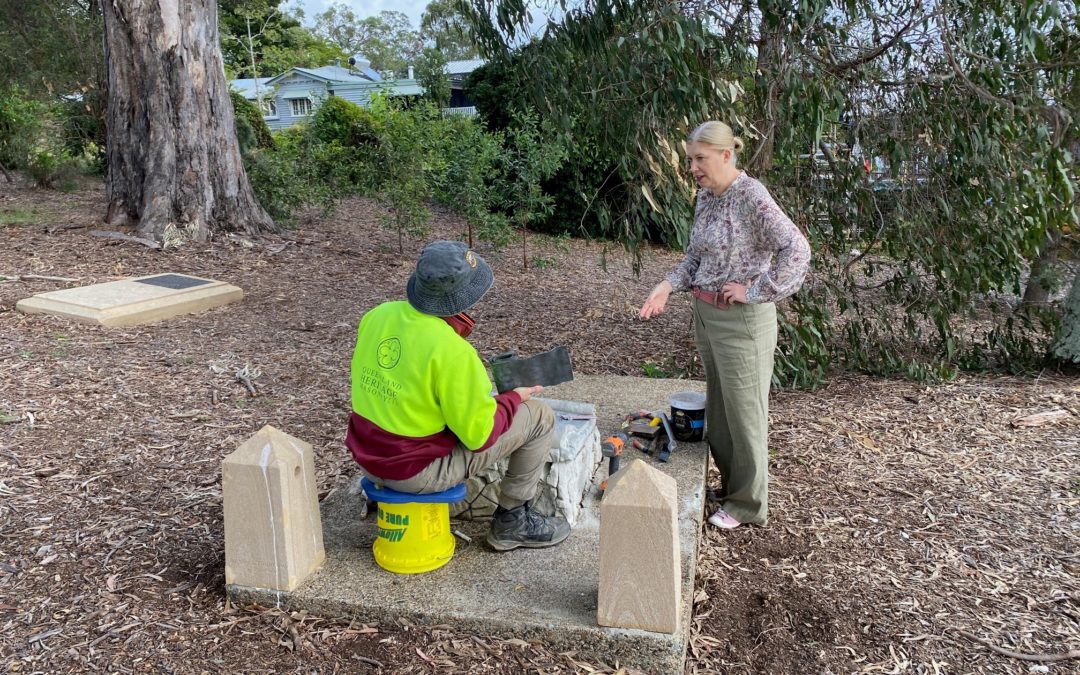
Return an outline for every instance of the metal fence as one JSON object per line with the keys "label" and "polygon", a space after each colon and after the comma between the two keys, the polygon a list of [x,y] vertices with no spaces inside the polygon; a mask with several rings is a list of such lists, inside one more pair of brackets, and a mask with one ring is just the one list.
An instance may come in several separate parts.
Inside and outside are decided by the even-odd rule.
{"label": "metal fence", "polygon": [[475,106],[464,107],[444,108],[441,111],[443,116],[447,117],[455,115],[472,116],[476,115],[477,111]]}

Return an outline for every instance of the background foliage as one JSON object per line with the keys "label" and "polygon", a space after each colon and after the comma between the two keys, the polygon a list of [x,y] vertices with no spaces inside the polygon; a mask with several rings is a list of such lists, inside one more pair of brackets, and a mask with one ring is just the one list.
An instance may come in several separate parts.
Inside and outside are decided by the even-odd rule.
{"label": "background foliage", "polygon": [[[835,365],[922,378],[950,376],[961,368],[1024,371],[1046,366],[1048,356],[1080,362],[1080,290],[1077,279],[1076,157],[1078,152],[1080,34],[1074,0],[829,0],[557,1],[542,8],[519,0],[438,0],[429,5],[417,30],[397,12],[362,18],[335,4],[304,26],[305,17],[276,0],[219,0],[219,18],[226,66],[231,75],[275,75],[294,65],[320,66],[359,52],[379,68],[400,74],[413,63],[430,88],[429,102],[380,100],[367,111],[330,98],[307,125],[270,135],[255,109],[237,98],[237,129],[252,182],[270,212],[286,220],[303,204],[329,205],[345,194],[364,194],[384,201],[398,232],[423,231],[432,199],[464,214],[469,239],[477,236],[504,245],[525,228],[611,239],[635,250],[652,241],[680,248],[688,238],[694,194],[681,144],[689,130],[705,119],[726,119],[749,143],[739,162],[765,183],[813,243],[815,267],[803,291],[782,308],[783,345],[777,372],[781,381],[810,386]],[[0,74],[0,166],[25,172],[41,185],[64,185],[74,169],[102,171],[104,89],[99,0],[59,0],[47,3],[0,3]],[[439,115],[438,62],[475,56],[478,49],[488,61],[468,82],[481,117],[469,120]],[[541,8],[554,16],[537,34],[534,14]]]}
{"label": "background foliage", "polygon": [[339,45],[316,34],[301,24],[302,14],[292,13],[281,0],[218,0],[218,14],[221,49],[227,72],[233,77],[249,78],[275,76],[293,67],[318,67],[333,63],[335,59],[347,59],[348,55]]}
{"label": "background foliage", "polygon": [[958,367],[1022,370],[1041,367],[1058,334],[1061,304],[1047,302],[1063,284],[1076,283],[1070,268],[1076,253],[1076,114],[1080,107],[1076,65],[1079,55],[1076,3],[992,0],[830,0],[717,2],[606,1],[560,2],[541,36],[534,38],[529,6],[517,0],[457,0],[490,65],[471,82],[479,106],[497,129],[506,123],[497,98],[521,101],[557,127],[565,144],[596,160],[591,167],[578,155],[564,167],[577,198],[561,195],[559,207],[586,208],[580,224],[591,235],[618,240],[634,250],[651,240],[684,246],[692,217],[693,187],[687,179],[683,142],[691,128],[708,119],[725,119],[749,141],[740,163],[766,184],[810,238],[815,254],[812,278],[782,313],[783,347],[777,371],[780,380],[803,385],[818,382],[831,364],[918,377],[949,377]]}
{"label": "background foliage", "polygon": [[472,39],[463,16],[459,13],[451,0],[430,0],[421,17],[420,32],[427,46],[440,52],[448,61],[473,59],[479,57],[479,51]]}
{"label": "background foliage", "polygon": [[348,55],[362,55],[370,61],[373,69],[382,73],[403,77],[409,64],[418,56],[423,47],[419,33],[413,28],[407,16],[399,11],[385,10],[374,16],[360,17],[349,6],[339,2],[331,5],[325,10],[314,17],[314,31],[316,35],[336,46]]}
{"label": "background foliage", "polygon": [[378,95],[366,109],[338,97],[327,98],[316,110],[310,123],[273,134],[272,144],[252,144],[259,135],[244,127],[253,124],[250,114],[237,114],[237,131],[245,147],[246,168],[261,203],[278,219],[289,220],[304,204],[321,204],[330,207],[343,196],[358,195],[374,198],[387,208],[386,226],[399,232],[399,243],[405,234],[422,235],[428,231],[431,200],[460,213],[467,223],[463,238],[485,240],[496,246],[507,246],[516,230],[523,239],[527,223],[549,211],[553,203],[540,184],[561,162],[565,152],[535,118],[522,118],[512,132],[488,132],[475,118],[443,115],[437,105],[429,101],[394,99]]}

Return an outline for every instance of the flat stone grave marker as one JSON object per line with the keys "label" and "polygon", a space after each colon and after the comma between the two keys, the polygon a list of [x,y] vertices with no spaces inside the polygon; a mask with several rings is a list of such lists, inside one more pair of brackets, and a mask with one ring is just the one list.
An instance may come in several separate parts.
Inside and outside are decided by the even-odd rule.
{"label": "flat stone grave marker", "polygon": [[16,305],[17,310],[29,314],[40,313],[66,317],[80,322],[109,326],[128,326],[152,322],[184,314],[197,312],[227,304],[241,299],[244,293],[239,287],[220,281],[176,273],[167,273],[41,293],[19,301]]}

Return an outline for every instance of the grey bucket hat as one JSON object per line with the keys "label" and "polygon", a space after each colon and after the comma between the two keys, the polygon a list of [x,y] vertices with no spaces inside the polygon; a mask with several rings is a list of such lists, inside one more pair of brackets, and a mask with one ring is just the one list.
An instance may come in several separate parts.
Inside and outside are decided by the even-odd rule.
{"label": "grey bucket hat", "polygon": [[493,274],[489,265],[478,255],[461,242],[453,241],[436,241],[426,246],[422,251],[415,270],[408,280],[406,291],[408,300],[413,307],[423,313],[442,317],[451,316],[467,310],[479,301],[493,284]]}

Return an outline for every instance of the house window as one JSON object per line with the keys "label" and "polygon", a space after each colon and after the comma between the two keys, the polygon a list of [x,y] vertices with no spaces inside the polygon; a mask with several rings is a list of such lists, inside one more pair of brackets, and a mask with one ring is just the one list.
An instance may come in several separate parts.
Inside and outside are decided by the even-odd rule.
{"label": "house window", "polygon": [[272,99],[264,99],[261,103],[263,115],[267,117],[277,117],[276,100]]}
{"label": "house window", "polygon": [[310,99],[306,98],[301,98],[297,99],[289,99],[291,106],[291,113],[293,117],[307,116],[311,115],[312,107]]}

